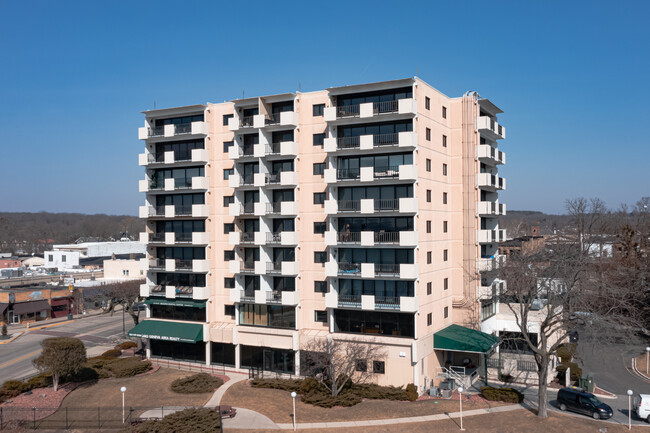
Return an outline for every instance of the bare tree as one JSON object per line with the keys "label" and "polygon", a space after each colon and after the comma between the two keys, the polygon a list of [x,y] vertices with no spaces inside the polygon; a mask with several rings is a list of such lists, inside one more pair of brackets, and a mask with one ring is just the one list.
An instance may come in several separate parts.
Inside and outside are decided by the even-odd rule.
{"label": "bare tree", "polygon": [[305,375],[315,377],[324,387],[330,391],[332,396],[337,396],[345,387],[348,382],[357,384],[370,382],[376,373],[374,372],[375,362],[384,360],[386,356],[385,349],[379,344],[356,339],[340,340],[329,337],[315,339],[306,345],[301,352],[301,370]]}
{"label": "bare tree", "polygon": [[86,350],[81,340],[74,338],[64,337],[46,338],[41,343],[43,349],[39,357],[33,360],[33,364],[41,371],[47,371],[51,373],[53,381],[54,391],[58,391],[58,385],[61,378],[64,378],[80,371],[86,361]]}
{"label": "bare tree", "polygon": [[139,323],[140,315],[140,309],[136,306],[143,300],[140,296],[140,286],[145,280],[127,280],[122,282],[112,283],[101,286],[97,292],[96,299],[105,301],[104,312],[113,314],[117,305],[121,305],[130,315],[135,325]]}

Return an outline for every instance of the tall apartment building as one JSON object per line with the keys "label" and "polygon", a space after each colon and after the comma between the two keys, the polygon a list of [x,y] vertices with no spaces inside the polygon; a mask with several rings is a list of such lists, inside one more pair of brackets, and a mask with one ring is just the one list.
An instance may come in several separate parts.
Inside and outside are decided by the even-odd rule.
{"label": "tall apartment building", "polygon": [[386,358],[366,361],[380,384],[401,385],[412,382],[421,388],[438,376],[441,368],[469,357],[478,366],[480,353],[493,349],[494,339],[470,328],[480,329],[481,297],[490,298],[496,281],[474,276],[495,266],[498,241],[506,239],[497,217],[505,213],[505,206],[498,201],[498,191],[505,188],[505,179],[498,176],[498,166],[506,161],[496,142],[506,137],[504,128],[496,122],[499,108],[474,93],[451,99],[417,78],[233,100],[229,102],[147,111],[139,136],[147,146],[139,161],[147,173],[139,188],[147,197],[139,215],[148,222],[140,241],[148,244],[147,281],[140,289],[148,305],[147,318],[129,334],[147,338],[148,356],[299,374],[302,350],[315,338],[351,339],[384,346]]}

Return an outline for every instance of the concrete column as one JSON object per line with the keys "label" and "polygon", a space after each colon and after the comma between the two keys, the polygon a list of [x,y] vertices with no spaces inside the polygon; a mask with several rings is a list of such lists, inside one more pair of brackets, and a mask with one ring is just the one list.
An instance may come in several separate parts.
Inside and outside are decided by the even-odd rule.
{"label": "concrete column", "polygon": [[151,348],[150,341],[151,340],[147,339],[145,344],[146,358],[149,359],[151,358]]}
{"label": "concrete column", "polygon": [[334,332],[334,318],[333,309],[330,308],[328,311],[329,317],[329,332],[332,333]]}
{"label": "concrete column", "polygon": [[295,351],[295,375],[298,376],[300,375],[300,350],[296,350],[298,351]]}
{"label": "concrete column", "polygon": [[206,366],[209,366],[211,363],[211,342],[209,341],[207,342],[206,343],[206,355],[205,353]]}
{"label": "concrete column", "polygon": [[235,347],[235,368],[240,369],[241,367],[241,366],[240,345],[238,343]]}

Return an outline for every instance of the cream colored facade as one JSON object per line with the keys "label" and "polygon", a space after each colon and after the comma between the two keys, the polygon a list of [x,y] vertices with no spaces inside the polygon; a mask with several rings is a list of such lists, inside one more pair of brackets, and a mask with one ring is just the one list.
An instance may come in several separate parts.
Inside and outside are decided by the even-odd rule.
{"label": "cream colored facade", "polygon": [[145,273],[141,267],[141,263],[139,259],[111,259],[109,260],[104,260],[103,265],[104,274],[103,278],[108,279],[142,279]]}
{"label": "cream colored facade", "polygon": [[[147,146],[139,161],[148,174],[139,187],[147,196],[139,215],[147,220],[147,230],[140,239],[149,246],[143,265],[148,281],[140,290],[143,297],[205,301],[205,356],[198,362],[223,363],[239,370],[253,367],[300,374],[300,352],[314,338],[355,339],[386,347],[383,370],[374,375],[379,384],[428,386],[437,376],[437,369],[455,359],[452,353],[434,350],[434,333],[454,323],[480,329],[480,296],[489,297],[498,281],[476,278],[477,272],[496,266],[497,243],[506,238],[497,218],[506,211],[497,194],[505,187],[505,180],[498,176],[498,166],[505,163],[505,155],[498,149],[497,140],[505,137],[505,129],[496,122],[500,109],[474,93],[451,99],[418,78],[407,79],[326,89],[307,93],[291,93],[146,112],[145,126],[138,133]],[[160,346],[163,355],[174,348]],[[188,321],[157,316],[159,320]]]}

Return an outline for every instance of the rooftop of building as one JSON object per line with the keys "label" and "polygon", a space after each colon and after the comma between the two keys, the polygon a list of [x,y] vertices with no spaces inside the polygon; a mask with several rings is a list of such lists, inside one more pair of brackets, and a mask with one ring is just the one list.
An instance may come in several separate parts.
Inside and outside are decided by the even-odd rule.
{"label": "rooftop of building", "polygon": [[531,240],[540,239],[544,237],[545,236],[536,236],[526,235],[528,236],[523,236],[504,241],[504,242],[499,243],[499,246],[514,247],[518,247],[522,246],[522,244],[526,242],[530,242]]}

